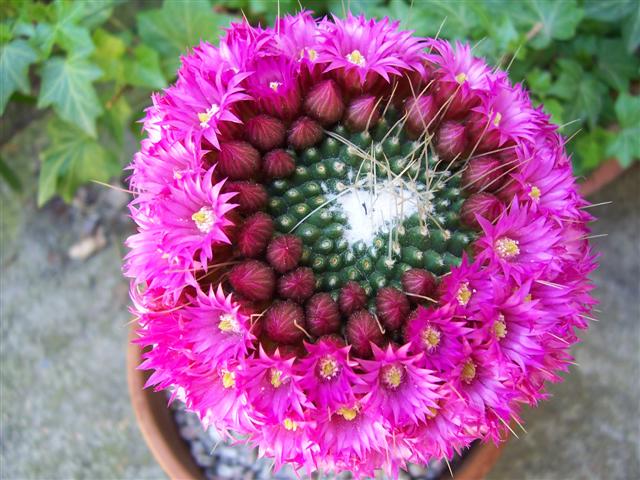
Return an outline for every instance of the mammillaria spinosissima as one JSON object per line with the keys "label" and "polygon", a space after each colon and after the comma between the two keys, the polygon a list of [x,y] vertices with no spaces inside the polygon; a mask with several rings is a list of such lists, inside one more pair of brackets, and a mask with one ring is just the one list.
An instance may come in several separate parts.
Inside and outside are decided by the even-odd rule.
{"label": "mammillaria spinosissima", "polygon": [[132,310],[140,323],[138,344],[148,347],[141,368],[154,370],[147,385],[174,391],[210,428],[241,434],[279,467],[286,462],[304,470],[350,470],[360,477],[381,468],[393,476],[408,462],[424,463],[435,457],[450,457],[476,438],[498,441],[523,404],[535,404],[545,396],[545,381],[558,381],[571,362],[569,348],[577,339],[574,328],[585,328],[594,302],[587,276],[596,266],[587,241],[590,217],[577,190],[561,137],[541,108],[534,108],[522,86],[511,84],[504,72],[489,68],[467,45],[413,36],[388,19],[368,20],[362,16],[318,20],[306,12],[280,19],[272,29],[232,24],[216,47],[204,42],[183,57],[176,83],[154,97],[143,124],[147,135],[131,165],[132,215],[139,231],[129,238],[124,270],[131,279]]}

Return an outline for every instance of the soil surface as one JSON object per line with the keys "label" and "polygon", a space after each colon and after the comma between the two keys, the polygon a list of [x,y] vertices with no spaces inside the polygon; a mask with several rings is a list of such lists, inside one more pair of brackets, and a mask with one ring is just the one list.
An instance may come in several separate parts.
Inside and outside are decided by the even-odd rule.
{"label": "soil surface", "polygon": [[[0,181],[0,300],[0,479],[56,479],[79,478],[114,479],[166,478],[150,454],[138,430],[128,398],[125,374],[125,347],[128,324],[128,284],[121,276],[122,240],[132,231],[126,213],[127,194],[95,185],[82,189],[71,207],[55,200],[38,210],[35,205],[36,161],[43,148],[42,123],[37,120],[1,148],[2,158],[14,168],[22,180],[23,192],[15,195]],[[593,225],[594,234],[609,234],[592,241],[602,255],[600,269],[594,274],[601,313],[574,351],[578,366],[573,368],[564,383],[550,386],[551,399],[524,413],[526,432],[511,440],[490,479],[617,479],[640,478],[640,428],[638,424],[640,389],[640,241],[640,164],[591,199],[594,203],[613,201],[592,210],[601,219]]]}

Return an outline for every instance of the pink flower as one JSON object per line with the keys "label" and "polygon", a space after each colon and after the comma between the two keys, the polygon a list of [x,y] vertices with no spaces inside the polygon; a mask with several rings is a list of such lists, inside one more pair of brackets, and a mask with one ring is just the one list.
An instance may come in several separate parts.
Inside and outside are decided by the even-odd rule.
{"label": "pink flower", "polygon": [[367,384],[355,387],[358,393],[369,393],[367,407],[373,411],[378,411],[394,425],[400,425],[408,423],[417,423],[426,419],[425,414],[428,408],[434,408],[439,397],[437,390],[437,384],[440,379],[433,375],[431,371],[416,366],[423,354],[413,355],[409,354],[410,343],[396,349],[389,346],[383,350],[374,345],[373,350],[374,359],[369,361],[365,360],[358,360],[364,371],[362,378]]}
{"label": "pink flower", "polygon": [[519,281],[528,276],[536,274],[546,269],[557,269],[557,249],[559,237],[558,230],[543,216],[536,216],[531,214],[526,207],[522,208],[514,201],[507,212],[499,218],[494,226],[480,217],[479,221],[484,233],[474,244],[478,262],[488,262],[492,264],[499,265],[506,275],[512,275]]}
{"label": "pink flower", "polygon": [[302,376],[300,384],[307,393],[308,397],[320,411],[332,410],[343,404],[355,402],[354,386],[364,383],[353,370],[359,364],[349,359],[349,347],[342,347],[330,341],[322,340],[314,345],[305,343],[305,347],[308,353],[306,357],[300,360],[298,370]]}
{"label": "pink flower", "polygon": [[239,378],[241,387],[245,391],[250,402],[257,414],[267,423],[274,422],[281,424],[288,418],[292,421],[296,419],[302,419],[305,415],[305,411],[313,406],[306,398],[300,384],[300,377],[294,370],[294,358],[282,358],[277,350],[274,355],[268,356],[261,347],[258,358],[248,359],[246,365]]}
{"label": "pink flower", "polygon": [[211,365],[217,365],[229,359],[237,359],[245,356],[252,347],[252,342],[255,338],[251,332],[251,326],[249,318],[240,312],[240,305],[233,301],[231,294],[225,296],[220,284],[215,292],[212,287],[207,295],[199,290],[191,305],[186,307],[184,311],[185,324],[184,329],[184,340],[190,344],[190,355],[201,363]]}
{"label": "pink flower", "polygon": [[455,307],[451,306],[445,306],[438,308],[429,308],[419,307],[416,314],[407,321],[404,334],[406,340],[410,346],[410,350],[414,353],[422,353],[423,357],[420,363],[431,369],[442,372],[453,368],[464,357],[462,338],[470,331],[460,319],[454,317]]}
{"label": "pink flower", "polygon": [[410,32],[398,31],[399,22],[390,22],[387,17],[379,21],[368,20],[362,15],[356,17],[349,13],[345,20],[335,17],[330,21],[325,19],[320,28],[319,62],[327,64],[325,71],[339,73],[343,80],[354,86],[363,86],[367,82],[375,82],[378,76],[388,82],[392,81],[390,75],[400,76],[404,72],[420,68],[425,57],[422,51],[425,45],[421,39],[411,36]]}
{"label": "pink flower", "polygon": [[176,180],[174,184],[169,187],[169,193],[158,206],[158,222],[157,226],[162,232],[162,244],[166,250],[172,256],[191,258],[197,258],[202,265],[206,265],[208,260],[213,257],[212,248],[213,243],[231,243],[224,230],[233,223],[226,216],[236,205],[229,202],[235,193],[221,193],[224,181],[212,185],[213,166],[204,176],[190,174]]}

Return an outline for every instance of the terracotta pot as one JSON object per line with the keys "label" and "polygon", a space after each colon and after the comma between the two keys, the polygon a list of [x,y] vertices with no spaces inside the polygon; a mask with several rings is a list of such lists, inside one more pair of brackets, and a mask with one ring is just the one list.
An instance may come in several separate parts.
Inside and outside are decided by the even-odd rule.
{"label": "terracotta pot", "polygon": [[[191,455],[187,444],[181,437],[171,412],[167,405],[167,398],[163,393],[143,388],[150,373],[136,369],[141,361],[141,349],[130,341],[136,338],[134,331],[135,325],[130,330],[129,341],[127,349],[127,372],[129,392],[139,427],[147,444],[155,458],[161,467],[170,478],[176,480],[204,480],[203,472],[197,465]],[[491,443],[476,446],[455,471],[455,480],[482,480],[496,463],[506,443],[496,446]]]}

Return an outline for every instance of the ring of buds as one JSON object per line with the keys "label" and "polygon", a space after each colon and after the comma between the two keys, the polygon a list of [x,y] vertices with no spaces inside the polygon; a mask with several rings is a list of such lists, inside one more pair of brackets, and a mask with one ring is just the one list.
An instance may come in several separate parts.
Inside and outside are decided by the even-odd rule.
{"label": "ring of buds", "polygon": [[409,462],[425,463],[434,458],[450,457],[476,438],[499,440],[522,406],[545,398],[545,381],[557,381],[572,361],[568,349],[577,340],[575,328],[585,328],[594,302],[587,276],[596,266],[588,244],[586,202],[579,197],[561,136],[541,108],[534,108],[522,86],[511,84],[503,71],[491,69],[464,44],[415,37],[394,22],[353,16],[318,20],[304,12],[280,19],[273,28],[256,28],[245,23],[231,25],[217,47],[204,42],[183,57],[176,83],[154,97],[143,124],[147,136],[130,166],[131,214],[139,229],[129,240],[124,272],[132,279],[132,310],[139,322],[138,343],[147,348],[141,368],[154,370],[147,385],[173,390],[206,424],[226,433],[237,432],[281,466],[285,462],[307,470],[349,470],[362,477],[381,467],[393,476]]}

